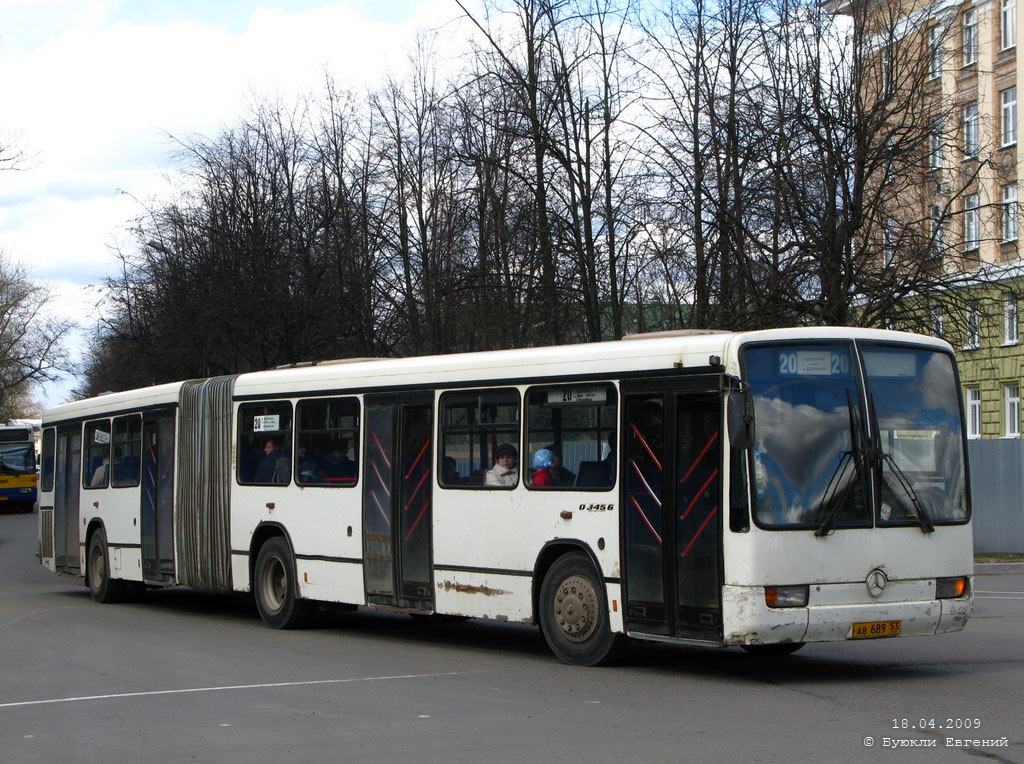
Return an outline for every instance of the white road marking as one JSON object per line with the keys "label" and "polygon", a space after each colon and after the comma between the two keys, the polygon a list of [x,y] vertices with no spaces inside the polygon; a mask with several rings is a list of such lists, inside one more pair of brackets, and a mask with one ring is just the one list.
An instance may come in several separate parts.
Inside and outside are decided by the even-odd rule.
{"label": "white road marking", "polygon": [[468,672],[455,672],[364,677],[255,684],[176,689],[71,697],[4,703],[0,703],[0,708],[11,708],[41,705],[155,696],[181,694],[215,692],[234,690],[261,689],[377,681],[441,677],[462,675],[481,672],[472,671]]}

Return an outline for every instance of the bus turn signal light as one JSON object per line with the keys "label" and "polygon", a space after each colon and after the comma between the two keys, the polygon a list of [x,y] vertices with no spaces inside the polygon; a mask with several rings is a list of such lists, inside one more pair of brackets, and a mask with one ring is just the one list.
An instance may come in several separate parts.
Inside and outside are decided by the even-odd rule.
{"label": "bus turn signal light", "polygon": [[951,598],[958,598],[964,596],[967,591],[967,577],[952,577],[950,578],[940,578],[936,579],[936,598],[940,599]]}
{"label": "bus turn signal light", "polygon": [[806,607],[808,600],[808,593],[809,587],[805,585],[794,585],[792,586],[773,586],[765,587],[765,601],[768,606],[773,608]]}

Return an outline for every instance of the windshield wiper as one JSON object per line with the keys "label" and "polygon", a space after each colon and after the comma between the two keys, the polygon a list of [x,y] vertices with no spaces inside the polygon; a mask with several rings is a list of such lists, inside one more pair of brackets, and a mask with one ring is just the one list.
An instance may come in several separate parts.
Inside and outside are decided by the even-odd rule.
{"label": "windshield wiper", "polygon": [[[882,453],[881,457],[882,463],[888,463],[899,484],[913,505],[917,513],[917,518],[924,534],[934,532],[934,526],[929,516],[907,476],[898,465],[890,454]],[[892,487],[886,479],[884,469],[880,471],[882,480],[891,491]]]}
{"label": "windshield wiper", "polygon": [[[848,388],[846,391],[850,429],[851,449],[843,452],[839,463],[830,478],[822,497],[822,506],[826,512],[821,524],[815,532],[815,536],[823,537],[829,534],[842,508],[846,506],[846,501],[857,480],[863,479],[863,456],[861,424],[855,413],[851,393]],[[855,467],[856,476],[840,488],[841,478],[845,471],[845,465],[852,461]]]}
{"label": "windshield wiper", "polygon": [[[888,463],[900,486],[910,500],[917,513],[917,519],[924,534],[934,532],[934,526],[930,517],[919,498],[909,479],[890,454],[884,452],[879,438],[877,446],[873,449],[872,464],[877,466],[879,479],[883,485],[892,491],[892,487],[885,475],[884,465]],[[874,393],[870,393],[870,402],[872,415],[876,418]]]}

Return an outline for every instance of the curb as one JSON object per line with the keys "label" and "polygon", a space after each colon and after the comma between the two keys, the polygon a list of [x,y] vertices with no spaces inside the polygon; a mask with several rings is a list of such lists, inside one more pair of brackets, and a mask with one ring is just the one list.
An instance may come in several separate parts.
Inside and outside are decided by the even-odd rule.
{"label": "curb", "polygon": [[974,567],[975,575],[993,575],[1016,574],[1024,573],[1024,563],[976,563]]}

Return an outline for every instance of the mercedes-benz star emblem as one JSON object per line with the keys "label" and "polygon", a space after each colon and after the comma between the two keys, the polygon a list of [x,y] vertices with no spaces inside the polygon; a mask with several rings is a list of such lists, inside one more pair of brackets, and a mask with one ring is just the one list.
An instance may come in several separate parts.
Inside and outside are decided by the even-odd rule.
{"label": "mercedes-benz star emblem", "polygon": [[884,593],[887,583],[887,578],[885,573],[880,569],[876,568],[869,572],[866,578],[866,585],[868,593],[875,598],[879,597]]}

